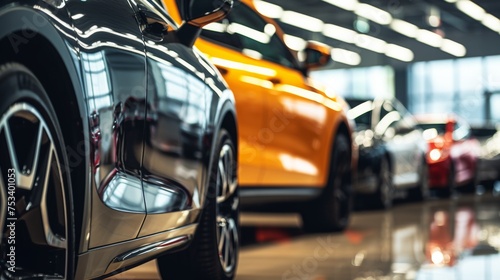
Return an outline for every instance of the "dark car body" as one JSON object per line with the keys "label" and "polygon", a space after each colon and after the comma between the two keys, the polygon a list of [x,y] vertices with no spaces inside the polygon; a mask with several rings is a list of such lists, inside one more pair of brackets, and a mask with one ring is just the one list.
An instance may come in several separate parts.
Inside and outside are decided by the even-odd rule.
{"label": "dark car body", "polygon": [[430,114],[416,116],[420,126],[424,131],[424,136],[427,140],[429,144],[429,150],[427,156],[429,164],[429,173],[430,187],[443,190],[449,193],[456,187],[460,186],[475,187],[477,180],[477,167],[480,150],[479,142],[471,134],[470,127],[464,119],[454,115]]}
{"label": "dark car body", "polygon": [[[233,142],[237,144],[236,117],[233,95],[215,68],[186,38],[194,40],[198,35],[188,29],[194,26],[177,26],[156,0],[125,1],[95,0],[15,1],[0,2],[0,64],[13,62],[21,64],[33,73],[47,92],[61,128],[68,167],[62,169],[71,177],[73,201],[76,261],[73,274],[66,274],[65,278],[87,279],[112,274],[151,259],[165,252],[186,247],[194,236],[202,211],[206,205],[211,167],[216,155],[217,140],[222,129],[228,131]],[[2,149],[0,158],[5,159],[10,153]],[[19,165],[18,177],[22,177],[25,171]],[[2,211],[5,211],[4,197],[0,196]],[[2,241],[6,237],[2,220]]]}
{"label": "dark car body", "polygon": [[[358,164],[353,189],[358,195],[365,194],[374,194],[377,200],[386,200],[380,202],[383,207],[389,207],[396,191],[411,188],[417,188],[422,187],[423,195],[426,196],[426,163],[425,159],[426,149],[426,143],[422,136],[422,131],[417,127],[412,115],[395,99],[372,99],[346,98],[347,103],[351,106],[348,116],[356,121],[356,131],[353,136],[354,142],[358,145],[359,155]],[[384,172],[385,164],[389,173]]]}
{"label": "dark car body", "polygon": [[489,188],[493,188],[495,182],[500,180],[500,132],[498,128],[491,126],[484,126],[482,127],[472,127],[471,130],[472,136],[478,140],[481,146],[481,150],[478,161],[478,179],[481,184]]}

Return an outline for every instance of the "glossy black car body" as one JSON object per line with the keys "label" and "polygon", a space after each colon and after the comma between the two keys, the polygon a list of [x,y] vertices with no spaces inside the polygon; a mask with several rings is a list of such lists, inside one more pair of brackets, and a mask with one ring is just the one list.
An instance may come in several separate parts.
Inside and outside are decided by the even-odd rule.
{"label": "glossy black car body", "polygon": [[[237,217],[236,166],[237,136],[233,95],[215,69],[192,45],[203,25],[222,18],[230,9],[232,1],[221,1],[219,8],[200,6],[199,12],[195,8],[204,1],[184,0],[194,19],[178,28],[157,0],[129,0],[47,0],[13,1],[0,3],[0,114],[0,178],[1,278],[31,277],[39,273],[45,277],[88,279],[112,274],[156,257],[162,253],[184,248],[197,242],[195,232],[207,223],[215,226],[208,236],[228,242],[218,245],[224,249],[210,257],[221,260],[223,279],[233,278],[236,264],[237,246]],[[15,198],[17,247],[9,247],[8,236],[12,235],[7,205],[11,203],[10,195]],[[37,164],[45,143],[49,143],[47,173],[40,175],[43,163]],[[16,193],[10,191],[7,171],[12,169],[16,178]],[[185,255],[176,256],[183,267],[193,269],[187,262],[196,262]],[[10,248],[17,250],[15,266],[8,263]],[[49,177],[40,187],[37,179]],[[28,128],[36,126],[30,135]],[[224,260],[227,252],[232,256]],[[4,92],[12,88],[14,93]]]}
{"label": "glossy black car body", "polygon": [[356,123],[356,131],[353,138],[359,149],[358,166],[353,188],[357,196],[369,195],[374,197],[369,200],[386,209],[391,206],[393,198],[399,190],[411,189],[413,191],[410,195],[420,198],[428,197],[427,163],[425,157],[427,145],[422,135],[422,131],[417,127],[412,115],[395,99],[367,99],[345,98],[351,107],[348,114]]}

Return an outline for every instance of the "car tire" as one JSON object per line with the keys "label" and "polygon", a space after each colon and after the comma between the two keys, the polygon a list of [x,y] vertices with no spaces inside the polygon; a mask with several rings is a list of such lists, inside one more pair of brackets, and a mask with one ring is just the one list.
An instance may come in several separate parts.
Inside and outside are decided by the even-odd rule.
{"label": "car tire", "polygon": [[380,162],[380,167],[378,179],[379,179],[377,190],[373,201],[376,203],[376,207],[384,209],[389,209],[392,207],[393,203],[395,189],[393,183],[393,175],[389,161],[387,157],[383,156]]}
{"label": "car tire", "polygon": [[308,232],[327,232],[344,230],[348,226],[353,202],[351,180],[351,156],[349,143],[347,137],[340,133],[336,138],[333,148],[329,171],[330,171],[328,182],[325,188],[320,196],[307,204],[301,212],[303,225],[303,229]]}
{"label": "car tire", "polygon": [[441,197],[446,198],[448,198],[452,196],[454,192],[456,192],[455,168],[453,163],[451,163],[450,166],[448,176],[448,183],[446,187],[440,190]]}
{"label": "car tire", "polygon": [[184,250],[159,257],[157,261],[159,271],[163,279],[197,279],[228,280],[234,278],[238,260],[239,240],[239,206],[238,189],[236,173],[237,168],[236,151],[235,146],[228,132],[222,129],[219,135],[216,153],[210,174],[208,191],[204,208],[192,243]]}
{"label": "car tire", "polygon": [[474,193],[476,192],[476,188],[479,184],[479,180],[477,166],[474,170],[474,174],[472,179],[471,177],[471,181],[464,185],[462,189],[465,193],[470,193],[468,194]]}
{"label": "car tire", "polygon": [[[10,63],[0,66],[0,169],[2,173],[0,177],[0,225],[2,236],[0,250],[0,279],[74,279],[75,246],[74,241],[74,222],[70,174],[64,141],[59,123],[49,98],[42,85],[31,71],[17,63]],[[13,259],[7,255],[14,249],[15,261],[10,263]],[[15,235],[15,239],[9,238]]]}
{"label": "car tire", "polygon": [[[420,167],[420,180],[417,186],[414,188],[410,190],[410,199],[414,201],[424,201],[428,200],[430,196],[429,175],[429,168],[426,161],[424,160],[423,160]],[[425,154],[423,157],[424,157],[425,160]]]}

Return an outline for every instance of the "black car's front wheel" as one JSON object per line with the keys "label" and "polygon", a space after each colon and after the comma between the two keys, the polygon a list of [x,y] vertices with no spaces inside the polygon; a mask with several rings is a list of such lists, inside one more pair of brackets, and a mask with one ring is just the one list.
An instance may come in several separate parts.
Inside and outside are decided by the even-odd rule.
{"label": "black car's front wheel", "polygon": [[65,279],[72,278],[74,257],[71,192],[67,160],[60,127],[49,99],[41,84],[31,72],[23,66],[15,63],[0,66],[0,204],[0,221],[1,235],[0,255],[1,279]]}
{"label": "black car's front wheel", "polygon": [[234,278],[238,261],[239,241],[239,204],[237,174],[237,156],[235,146],[228,132],[222,129],[218,138],[218,143],[209,180],[209,188],[205,204],[194,239],[189,247],[185,250],[160,257],[157,261],[159,271],[163,279],[198,279],[229,280]]}

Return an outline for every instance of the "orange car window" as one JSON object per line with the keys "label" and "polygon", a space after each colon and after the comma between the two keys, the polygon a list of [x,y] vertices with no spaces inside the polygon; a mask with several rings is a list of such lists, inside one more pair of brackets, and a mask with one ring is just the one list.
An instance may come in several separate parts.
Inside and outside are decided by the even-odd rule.
{"label": "orange car window", "polygon": [[272,24],[267,22],[263,19],[251,9],[242,3],[236,2],[229,16],[226,19],[207,27],[203,29],[201,36],[204,38],[229,47],[234,48],[249,56],[260,59],[261,58],[270,61],[292,68],[297,68],[297,63],[294,56],[276,34],[276,28]]}

